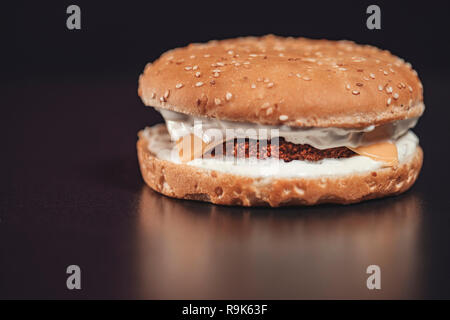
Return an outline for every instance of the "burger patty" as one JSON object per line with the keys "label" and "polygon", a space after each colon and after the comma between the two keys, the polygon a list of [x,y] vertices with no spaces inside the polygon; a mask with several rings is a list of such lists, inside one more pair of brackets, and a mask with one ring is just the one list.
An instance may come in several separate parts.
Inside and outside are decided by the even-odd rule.
{"label": "burger patty", "polygon": [[[260,144],[260,140],[254,140],[250,139],[240,140],[236,139],[227,141],[222,144],[222,153],[219,155],[227,154],[227,156],[231,156],[241,158],[257,157],[259,159],[264,159],[272,156],[273,157],[281,159],[287,162],[294,160],[299,160],[318,161],[327,158],[347,158],[357,154],[346,147],[338,147],[326,149],[318,149],[306,144],[295,144],[287,141],[281,137],[279,139],[279,143],[274,143],[270,140],[267,140],[267,144]],[[220,153],[220,148],[215,147],[205,154],[204,157],[216,157],[216,152]]]}

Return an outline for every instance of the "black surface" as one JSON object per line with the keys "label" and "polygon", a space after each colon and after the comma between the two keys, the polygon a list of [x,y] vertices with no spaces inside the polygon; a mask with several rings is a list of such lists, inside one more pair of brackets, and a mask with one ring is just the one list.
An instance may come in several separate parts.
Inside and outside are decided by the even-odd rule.
{"label": "black surface", "polygon": [[[238,11],[226,5],[222,11],[192,5],[179,8],[161,4],[145,8],[140,5],[81,3],[84,29],[76,33],[65,30],[65,4],[41,6],[36,4],[11,8],[7,31],[8,49],[2,82],[1,123],[2,150],[0,160],[0,298],[255,298],[450,298],[450,199],[448,195],[449,167],[449,77],[448,42],[433,36],[445,29],[445,15],[450,10],[428,2],[419,6],[383,5],[383,31],[369,32],[364,26],[366,4],[298,7],[259,7],[259,14],[250,14],[252,7],[241,4]],[[144,65],[169,48],[190,42],[248,34],[269,33],[316,37],[347,38],[388,48],[410,61],[420,74],[425,90],[426,112],[415,129],[425,153],[424,168],[415,186],[402,196],[347,206],[322,206],[311,208],[262,209],[232,208],[166,198],[151,191],[143,183],[139,173],[135,147],[137,130],[161,120],[157,113],[143,106],[137,96],[137,77]],[[366,267],[371,264],[381,265],[382,273],[382,291],[369,291],[366,287]],[[82,291],[66,290],[66,266],[78,264],[82,270]],[[151,19],[144,9],[154,12]]]}

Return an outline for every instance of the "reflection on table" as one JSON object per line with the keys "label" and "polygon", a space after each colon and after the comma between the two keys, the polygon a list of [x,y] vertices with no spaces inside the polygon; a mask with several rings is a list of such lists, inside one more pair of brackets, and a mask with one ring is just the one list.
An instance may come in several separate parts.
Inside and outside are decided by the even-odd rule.
{"label": "reflection on table", "polygon": [[[154,192],[147,187],[143,187],[140,197],[137,239],[138,252],[136,261],[141,297],[163,299],[238,299],[242,298],[269,299],[350,298],[418,298],[422,293],[411,289],[421,287],[417,274],[421,264],[419,243],[421,215],[421,198],[413,190],[398,197],[371,201],[357,205],[341,206],[326,205],[314,207],[274,208],[247,208],[219,206],[197,202],[171,199]],[[381,290],[369,291],[366,286],[366,267],[373,264],[379,265],[381,269]]]}

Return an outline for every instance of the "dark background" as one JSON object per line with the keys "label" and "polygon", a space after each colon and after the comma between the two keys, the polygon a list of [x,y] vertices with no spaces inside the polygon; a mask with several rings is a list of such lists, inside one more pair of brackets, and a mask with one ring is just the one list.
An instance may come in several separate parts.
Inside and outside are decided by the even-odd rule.
{"label": "dark background", "polygon": [[[2,143],[0,168],[0,298],[290,298],[450,298],[450,205],[447,182],[450,178],[448,142],[449,134],[450,51],[448,37],[450,6],[449,2],[373,1],[205,2],[130,2],[56,1],[52,3],[22,2],[2,7],[2,54],[0,124]],[[267,33],[289,36],[353,40],[387,49],[412,63],[422,79],[427,110],[415,129],[425,153],[424,168],[415,186],[403,196],[348,206],[321,206],[314,208],[262,209],[230,208],[165,198],[149,190],[140,177],[135,148],[137,130],[162,120],[152,109],[144,108],[137,95],[137,78],[147,62],[152,61],[166,50],[193,42]],[[82,291],[68,291],[65,286],[65,267],[77,263],[82,269]],[[382,267],[382,291],[367,291],[365,267],[376,263]],[[69,31],[66,27],[66,7],[74,3],[81,7],[82,30]],[[366,29],[366,7],[378,3],[382,13],[382,31]]]}

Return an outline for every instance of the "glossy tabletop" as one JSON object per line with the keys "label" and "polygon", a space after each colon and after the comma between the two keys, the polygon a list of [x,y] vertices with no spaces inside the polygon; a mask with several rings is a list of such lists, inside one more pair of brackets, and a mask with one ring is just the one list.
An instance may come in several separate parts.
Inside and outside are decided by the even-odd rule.
{"label": "glossy tabletop", "polygon": [[[448,194],[449,166],[449,150],[441,147],[444,139],[449,137],[447,121],[437,109],[447,107],[443,102],[447,85],[432,77],[426,79],[427,87],[434,90],[427,103],[429,109],[416,129],[425,153],[424,168],[416,184],[404,195],[352,205],[323,205],[315,207],[271,208],[226,207],[197,202],[171,199],[151,191],[140,178],[135,147],[137,130],[162,120],[156,112],[142,106],[136,95],[136,78],[124,76],[116,79],[72,80],[33,79],[9,84],[4,100],[10,107],[3,118],[2,137],[6,137],[1,158],[0,237],[0,298],[80,298],[221,299],[260,298],[269,299],[328,298],[450,298],[450,202]],[[82,289],[70,291],[66,287],[66,267],[78,264],[82,273]],[[370,264],[381,267],[381,290],[368,290],[366,269]]]}

